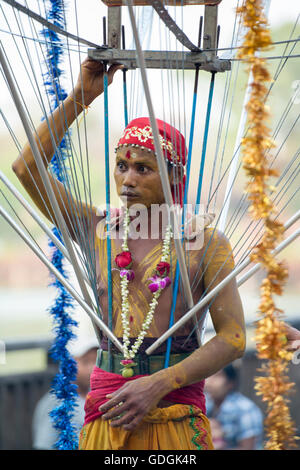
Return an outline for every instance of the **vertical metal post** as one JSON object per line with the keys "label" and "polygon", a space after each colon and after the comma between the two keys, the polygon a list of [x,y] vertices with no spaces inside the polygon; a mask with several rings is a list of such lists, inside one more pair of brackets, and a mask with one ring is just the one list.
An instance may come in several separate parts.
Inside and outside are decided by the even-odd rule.
{"label": "vertical metal post", "polygon": [[217,34],[218,12],[218,5],[205,5],[204,16],[204,21],[203,44],[203,48],[209,60],[212,60],[216,55],[216,50],[209,52],[209,49],[216,49],[217,45],[217,40],[218,32]]}
{"label": "vertical metal post", "polygon": [[107,45],[112,48],[119,49],[121,48],[121,7],[117,7],[115,6],[113,7],[108,7],[107,18],[108,32],[107,36],[108,42],[107,40]]}

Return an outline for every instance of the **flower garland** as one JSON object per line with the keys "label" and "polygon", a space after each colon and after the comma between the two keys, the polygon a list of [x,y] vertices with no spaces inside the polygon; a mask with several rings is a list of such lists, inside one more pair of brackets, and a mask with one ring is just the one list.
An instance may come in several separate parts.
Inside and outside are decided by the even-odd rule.
{"label": "flower garland", "polygon": [[262,219],[264,223],[264,229],[261,243],[256,246],[251,256],[252,262],[259,262],[265,267],[267,274],[261,285],[261,301],[259,307],[262,317],[257,323],[256,338],[258,358],[267,360],[262,369],[266,376],[256,378],[256,388],[258,395],[262,395],[262,399],[267,405],[267,416],[265,421],[267,440],[265,448],[271,450],[280,450],[295,447],[295,429],[289,413],[287,394],[293,386],[286,373],[291,355],[286,349],[285,325],[281,319],[282,313],[275,305],[273,298],[274,294],[281,295],[288,273],[284,265],[276,260],[272,252],[283,236],[284,228],[282,224],[274,218],[276,210],[269,196],[272,187],[268,181],[270,177],[277,175],[275,170],[270,169],[267,150],[275,146],[270,137],[270,131],[265,122],[269,115],[265,103],[267,89],[264,83],[272,80],[265,65],[265,61],[256,55],[257,51],[270,47],[271,39],[266,20],[263,15],[262,0],[245,0],[243,6],[238,9],[238,13],[242,14],[244,25],[247,30],[242,48],[239,53],[239,58],[245,59],[251,68],[253,79],[251,86],[251,93],[247,107],[250,127],[246,137],[242,141],[243,149],[243,166],[249,179],[246,191],[251,204],[250,211],[253,219],[258,220]]}
{"label": "flower garland", "polygon": [[129,294],[128,285],[134,278],[134,272],[131,268],[132,264],[132,256],[128,246],[128,239],[130,219],[128,207],[125,210],[123,225],[124,229],[124,239],[122,245],[122,252],[115,257],[115,262],[120,270],[122,306],[122,311],[121,315],[123,330],[123,342],[124,360],[120,361],[123,367],[122,372],[123,377],[130,377],[135,374],[133,368],[136,364],[133,360],[137,353],[152,322],[155,309],[158,303],[158,299],[161,294],[162,290],[169,286],[171,283],[169,276],[170,265],[167,261],[170,255],[170,247],[172,235],[172,231],[170,226],[167,227],[163,243],[161,262],[157,265],[153,276],[148,279],[152,282],[148,286],[153,295],[152,299],[149,306],[149,310],[144,321],[140,332],[133,346],[129,350],[130,342],[129,336],[130,330],[128,314],[130,308],[128,298]]}

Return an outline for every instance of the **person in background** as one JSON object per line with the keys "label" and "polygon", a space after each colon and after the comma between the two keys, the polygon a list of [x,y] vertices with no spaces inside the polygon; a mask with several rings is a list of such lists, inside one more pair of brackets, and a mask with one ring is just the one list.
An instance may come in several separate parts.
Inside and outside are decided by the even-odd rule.
{"label": "person in background", "polygon": [[[237,368],[230,364],[207,379],[205,384],[207,415],[211,423],[216,423],[212,428],[212,435],[214,446],[216,450],[257,450],[262,448],[263,424],[263,416],[261,411],[256,404],[237,390],[238,386],[239,373]],[[214,433],[214,429],[218,430]]]}
{"label": "person in background", "polygon": [[300,349],[300,331],[296,328],[292,326],[289,324],[285,323],[286,329],[287,347],[288,351],[296,351]]}
{"label": "person in background", "polygon": [[226,446],[226,443],[224,439],[224,432],[221,425],[216,419],[212,418],[210,420],[210,424],[213,442],[214,450],[224,450]]}
{"label": "person in background", "polygon": [[[79,439],[79,434],[84,422],[84,407],[86,396],[90,388],[90,376],[96,361],[98,343],[96,339],[89,337],[77,339],[71,343],[68,349],[70,353],[76,361],[77,365],[77,378],[76,380],[78,396],[77,401],[78,406],[75,407],[72,422],[78,434]],[[49,414],[59,403],[55,396],[49,391],[40,399],[36,406],[33,417],[32,428],[32,433],[33,449],[38,450],[49,450],[53,449],[58,438],[58,432],[54,429],[51,418]]]}

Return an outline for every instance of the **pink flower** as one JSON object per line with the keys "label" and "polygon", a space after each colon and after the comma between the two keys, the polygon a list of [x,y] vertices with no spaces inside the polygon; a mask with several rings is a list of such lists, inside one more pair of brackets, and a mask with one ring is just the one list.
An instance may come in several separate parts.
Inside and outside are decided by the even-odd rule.
{"label": "pink flower", "polygon": [[152,281],[148,286],[148,287],[152,293],[156,292],[160,287],[160,283],[159,282],[160,278],[157,276],[155,276],[148,279]]}
{"label": "pink flower", "polygon": [[168,276],[164,278],[161,278],[157,276],[154,276],[148,279],[152,281],[148,286],[148,287],[152,293],[155,293],[157,290],[162,289],[169,286],[171,282],[170,278]]}
{"label": "pink flower", "polygon": [[163,290],[166,286],[167,288],[171,283],[171,281],[169,277],[168,276],[160,280],[160,286]]}
{"label": "pink flower", "polygon": [[121,360],[121,364],[125,366],[131,364],[129,365],[134,364],[134,361],[130,359],[125,360],[127,359],[123,360]]}
{"label": "pink flower", "polygon": [[121,269],[120,271],[120,275],[121,277],[126,276],[129,281],[133,280],[135,275],[134,276],[134,272],[133,270]]}

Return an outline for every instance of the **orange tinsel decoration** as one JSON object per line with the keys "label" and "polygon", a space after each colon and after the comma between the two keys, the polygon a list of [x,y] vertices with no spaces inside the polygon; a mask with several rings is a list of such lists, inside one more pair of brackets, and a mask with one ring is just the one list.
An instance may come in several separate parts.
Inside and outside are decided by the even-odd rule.
{"label": "orange tinsel decoration", "polygon": [[246,32],[243,45],[239,53],[239,57],[245,60],[250,66],[253,78],[251,85],[251,94],[247,105],[248,117],[250,127],[246,137],[242,140],[243,152],[243,166],[249,179],[246,190],[250,203],[250,213],[255,220],[262,219],[264,223],[262,242],[255,247],[251,256],[252,261],[261,263],[268,273],[261,286],[261,301],[259,307],[262,317],[257,323],[256,338],[258,357],[267,360],[262,369],[266,376],[256,378],[256,389],[258,394],[267,405],[267,416],[265,421],[267,440],[265,448],[275,450],[287,449],[295,446],[295,429],[289,413],[287,394],[293,386],[286,374],[291,354],[286,351],[285,325],[281,318],[283,313],[276,308],[273,298],[274,294],[282,294],[284,284],[287,278],[287,271],[283,264],[277,261],[272,253],[278,242],[283,238],[284,226],[273,218],[276,210],[269,196],[272,187],[269,182],[270,177],[277,175],[276,171],[269,168],[267,150],[275,146],[270,137],[270,130],[265,124],[269,116],[265,103],[267,90],[265,83],[271,79],[264,60],[256,55],[258,51],[267,48],[271,45],[271,39],[266,20],[263,15],[262,0],[245,0],[244,5],[237,10],[242,16]]}

